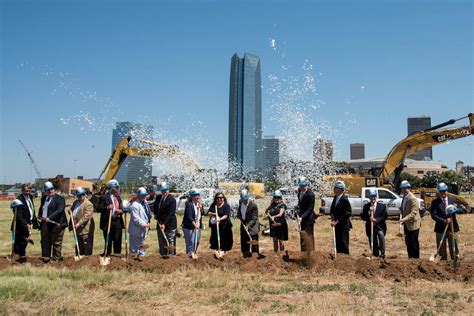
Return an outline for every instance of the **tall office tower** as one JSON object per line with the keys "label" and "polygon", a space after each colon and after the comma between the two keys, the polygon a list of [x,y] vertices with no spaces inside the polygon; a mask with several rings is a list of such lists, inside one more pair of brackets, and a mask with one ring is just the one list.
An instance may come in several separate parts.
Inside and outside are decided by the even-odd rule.
{"label": "tall office tower", "polygon": [[[136,184],[145,183],[152,177],[152,159],[140,157],[127,157],[116,176],[117,181],[127,184],[132,183]],[[131,122],[117,122],[112,134],[112,151],[113,151],[122,138],[128,135],[132,136],[132,140],[128,143],[132,146],[137,146],[133,139],[138,139],[153,140],[153,127],[149,125],[145,125]]]}
{"label": "tall office tower", "polygon": [[[408,136],[409,136],[418,131],[421,131],[431,127],[431,116],[420,116],[418,117],[408,117],[407,122]],[[427,157],[429,160],[433,160],[432,147],[428,147],[411,155],[409,158],[415,160],[425,160]]]}
{"label": "tall office tower", "polygon": [[228,143],[229,165],[229,174],[233,177],[245,177],[250,173],[261,172],[263,160],[262,139],[262,109],[260,60],[258,56],[249,53],[245,53],[242,59],[236,54],[231,58],[231,64],[229,106],[229,136]]}
{"label": "tall office tower", "polygon": [[274,136],[265,136],[262,141],[263,141],[263,168],[262,172],[264,176],[267,180],[273,180],[275,177],[275,168],[282,162],[284,157],[286,153],[286,145],[284,137]]}
{"label": "tall office tower", "polygon": [[316,162],[329,162],[333,161],[334,155],[334,151],[333,142],[329,140],[325,140],[319,135],[318,135],[313,146],[313,161]]}
{"label": "tall office tower", "polygon": [[365,145],[362,143],[356,143],[354,144],[350,144],[350,160],[363,159],[365,159]]}

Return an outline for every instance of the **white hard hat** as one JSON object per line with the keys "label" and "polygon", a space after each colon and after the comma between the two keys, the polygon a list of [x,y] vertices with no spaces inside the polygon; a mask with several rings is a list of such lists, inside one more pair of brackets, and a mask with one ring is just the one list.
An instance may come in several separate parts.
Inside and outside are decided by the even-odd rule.
{"label": "white hard hat", "polygon": [[242,191],[241,189],[240,196],[243,201],[249,200],[250,196],[248,190],[244,189]]}
{"label": "white hard hat", "polygon": [[117,180],[115,179],[110,180],[107,184],[107,188],[110,189],[115,188],[119,188],[120,186]]}
{"label": "white hard hat", "polygon": [[139,196],[144,196],[148,195],[148,194],[147,190],[143,187],[139,187],[137,190],[136,194]]}
{"label": "white hard hat", "polygon": [[12,208],[19,207],[17,206],[22,206],[23,204],[19,199],[15,199],[11,202],[10,207]]}
{"label": "white hard hat", "polygon": [[377,196],[377,190],[375,189],[369,189],[368,196],[371,197]]}
{"label": "white hard hat", "polygon": [[342,181],[336,181],[334,185],[334,188],[340,189],[344,191],[346,187],[344,182]]}
{"label": "white hard hat", "polygon": [[406,180],[403,180],[400,185],[400,189],[411,188],[411,184]]}
{"label": "white hard hat", "polygon": [[122,204],[124,208],[128,208],[130,206],[130,202],[128,200],[124,200],[123,199]]}
{"label": "white hard hat", "polygon": [[448,186],[445,184],[447,183],[441,182],[437,185],[437,190],[440,191],[448,191]]}
{"label": "white hard hat", "polygon": [[169,187],[167,182],[161,182],[160,187],[160,191],[170,190],[169,189]]}
{"label": "white hard hat", "polygon": [[280,190],[276,190],[272,195],[272,197],[277,198],[281,198],[282,196],[282,194]]}
{"label": "white hard hat", "polygon": [[50,190],[55,188],[54,187],[54,186],[52,182],[48,181],[44,183],[44,191]]}

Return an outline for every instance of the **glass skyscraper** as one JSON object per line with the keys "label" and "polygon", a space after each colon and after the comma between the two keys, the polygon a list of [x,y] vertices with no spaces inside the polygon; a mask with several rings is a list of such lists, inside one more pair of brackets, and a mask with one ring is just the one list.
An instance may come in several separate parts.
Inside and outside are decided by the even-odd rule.
{"label": "glass skyscraper", "polygon": [[[132,184],[148,183],[148,181],[152,176],[152,159],[141,157],[127,157],[118,172],[116,178],[119,183]],[[131,146],[137,146],[137,142],[133,139],[138,139],[153,140],[153,126],[130,122],[117,122],[112,134],[112,152],[123,137],[128,135],[133,136],[129,144]]]}
{"label": "glass skyscraper", "polygon": [[231,64],[229,106],[229,139],[228,143],[229,153],[229,173],[235,177],[244,177],[251,173],[262,171],[263,156],[262,149],[262,108],[260,60],[258,56],[249,53],[245,53],[242,59],[236,54],[231,58]]}

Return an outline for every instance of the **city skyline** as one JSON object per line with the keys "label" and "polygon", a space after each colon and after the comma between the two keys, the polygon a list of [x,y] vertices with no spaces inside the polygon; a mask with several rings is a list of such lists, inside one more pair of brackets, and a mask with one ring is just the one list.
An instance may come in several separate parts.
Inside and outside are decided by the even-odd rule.
{"label": "city skyline", "polygon": [[[7,1],[1,3],[3,29],[1,35],[2,50],[1,103],[0,182],[27,182],[30,178],[30,162],[17,140],[22,139],[28,147],[44,176],[81,174],[86,178],[96,178],[110,153],[111,130],[116,121],[137,121],[155,126],[155,139],[161,143],[180,144],[201,143],[212,158],[219,154],[219,161],[226,162],[228,150],[227,142],[229,87],[229,57],[236,52],[250,51],[262,59],[262,128],[266,134],[282,135],[281,126],[273,118],[278,115],[270,102],[272,90],[271,80],[285,70],[289,77],[304,82],[302,65],[311,65],[318,107],[306,116],[324,128],[323,137],[334,141],[334,157],[336,161],[349,160],[349,143],[362,142],[367,144],[366,157],[384,157],[396,143],[407,135],[407,116],[430,115],[433,125],[474,112],[472,93],[472,4],[459,2],[448,5],[435,1],[428,6],[423,2],[383,3],[368,2],[353,4],[305,2],[296,4],[279,2],[269,6],[262,3],[234,3],[228,6],[207,2],[146,4],[141,6],[124,3],[114,5],[103,2],[85,2],[80,5],[60,2],[29,2]],[[473,139],[468,137],[433,147],[433,156],[452,168],[459,159],[470,165],[474,164]],[[193,152],[201,161],[209,162],[207,155]],[[282,86],[292,91],[292,81],[281,81]],[[304,99],[297,102],[309,108],[314,104]],[[307,155],[310,160],[313,140],[309,140]],[[304,136],[304,125],[296,128]],[[235,25],[240,20],[248,22]]]}

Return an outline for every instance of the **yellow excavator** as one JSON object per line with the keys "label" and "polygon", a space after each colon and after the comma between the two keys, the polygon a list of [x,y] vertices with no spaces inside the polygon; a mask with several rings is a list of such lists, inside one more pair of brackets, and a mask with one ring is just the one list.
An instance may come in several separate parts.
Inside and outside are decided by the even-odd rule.
{"label": "yellow excavator", "polygon": [[[383,186],[391,189],[398,188],[401,174],[404,168],[404,164],[405,158],[416,152],[428,147],[434,146],[454,140],[472,135],[474,132],[474,113],[469,113],[468,115],[457,119],[453,119],[424,130],[415,133],[403,139],[393,147],[385,159],[381,170],[379,174],[371,175],[366,175],[350,174],[325,176],[323,179],[330,182],[340,179],[345,181],[348,188],[348,194],[360,194],[361,187],[378,186]],[[423,188],[419,190],[422,197],[425,201],[425,205],[428,209],[432,201],[436,196],[435,189]],[[469,125],[446,129],[441,128],[455,123],[466,118],[469,118]],[[458,195],[450,194],[454,197],[462,204],[468,207],[467,201]]]}

